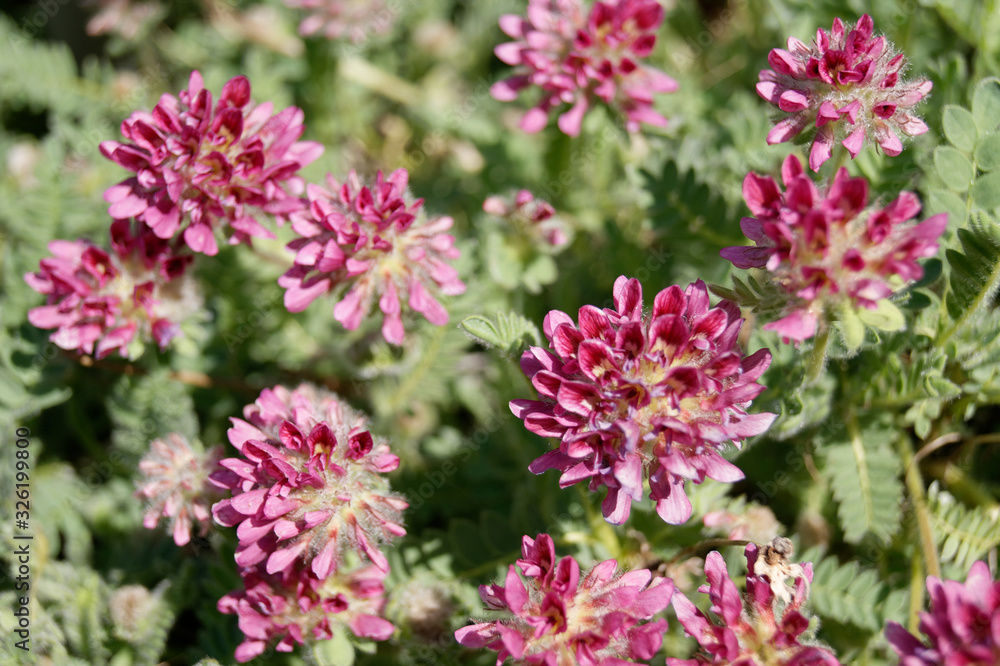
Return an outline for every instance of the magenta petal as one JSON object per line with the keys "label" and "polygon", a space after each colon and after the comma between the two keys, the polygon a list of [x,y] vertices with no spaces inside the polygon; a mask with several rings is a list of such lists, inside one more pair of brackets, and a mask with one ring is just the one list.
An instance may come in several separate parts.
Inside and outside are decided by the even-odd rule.
{"label": "magenta petal", "polygon": [[472,648],[480,648],[484,647],[495,639],[495,625],[492,621],[463,627],[454,632],[455,639],[461,645]]}
{"label": "magenta petal", "polygon": [[266,570],[270,575],[288,569],[308,546],[308,542],[303,541],[284,549],[279,550],[271,554],[267,561]]}
{"label": "magenta petal", "polygon": [[857,156],[864,145],[866,134],[864,126],[858,126],[842,141],[842,145],[847,149],[853,159]]}
{"label": "magenta petal", "polygon": [[562,114],[559,118],[557,123],[560,130],[572,137],[578,136],[581,130],[583,117],[587,110],[588,106],[587,101],[585,97],[581,97],[573,106],[570,110]]}
{"label": "magenta petal", "polygon": [[765,325],[763,330],[774,330],[784,337],[798,341],[803,341],[813,336],[816,332],[816,328],[818,320],[814,313],[797,310],[790,314],[776,321]]}
{"label": "magenta petal", "polygon": [[548,115],[543,109],[537,108],[533,108],[525,113],[520,122],[521,129],[527,133],[537,133],[544,129],[548,123]]}
{"label": "magenta petal", "polygon": [[369,638],[379,641],[386,640],[391,637],[395,630],[395,626],[387,620],[370,614],[361,614],[352,620],[349,625],[352,632],[357,636],[361,638]]}
{"label": "magenta petal", "polygon": [[680,525],[687,521],[691,514],[692,510],[690,501],[685,493],[682,485],[678,484],[671,487],[669,495],[662,499],[657,500],[656,505],[656,510],[661,519],[670,524]]}
{"label": "magenta petal", "polygon": [[619,490],[609,488],[606,496],[602,503],[602,511],[607,521],[613,524],[622,524],[627,520],[630,513],[632,499],[626,493]]}

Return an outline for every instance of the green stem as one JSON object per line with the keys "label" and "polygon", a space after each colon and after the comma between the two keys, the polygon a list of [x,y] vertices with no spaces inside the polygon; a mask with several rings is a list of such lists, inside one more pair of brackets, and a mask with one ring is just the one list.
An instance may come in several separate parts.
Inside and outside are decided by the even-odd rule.
{"label": "green stem", "polygon": [[927,470],[930,476],[944,482],[952,493],[964,501],[980,506],[989,510],[1000,506],[997,499],[989,490],[951,462],[927,465]]}
{"label": "green stem", "polygon": [[913,460],[914,455],[911,443],[908,436],[904,435],[899,440],[899,446],[902,463],[905,471],[905,480],[913,505],[918,527],[923,558],[926,568],[927,574],[940,577],[940,566],[929,512],[924,491],[923,481],[919,467]]}
{"label": "green stem", "polygon": [[492,572],[496,567],[512,562],[516,559],[521,556],[521,550],[506,553],[477,566],[457,573],[455,577],[461,580],[477,578],[483,574]]}
{"label": "green stem", "polygon": [[417,391],[424,381],[425,376],[432,366],[442,348],[447,327],[435,327],[419,362],[397,389],[392,393],[387,402],[385,413],[390,414],[398,413],[410,404],[413,394]]}
{"label": "green stem", "polygon": [[621,561],[623,552],[620,541],[613,528],[607,523],[602,513],[596,510],[591,501],[590,493],[584,489],[582,484],[577,484],[576,489],[581,499],[592,534],[596,541],[604,545],[615,559]]}
{"label": "green stem", "polygon": [[857,469],[859,486],[861,490],[860,498],[864,507],[865,522],[873,526],[875,522],[874,503],[871,499],[873,495],[871,479],[867,459],[867,455],[856,415],[850,411],[847,420],[847,429]]}
{"label": "green stem", "polygon": [[835,148],[833,155],[832,171],[831,178],[836,174],[839,169],[847,164],[849,154],[846,148],[842,145],[838,143]]}
{"label": "green stem", "polygon": [[923,609],[925,586],[925,579],[921,558],[914,557],[911,561],[910,599],[908,619],[908,630],[915,635],[918,631],[919,619],[919,614]]}
{"label": "green stem", "polygon": [[831,327],[830,323],[822,322],[820,331],[816,337],[814,343],[807,367],[806,375],[802,386],[810,386],[817,380],[822,373],[826,359],[827,351],[829,344]]}
{"label": "green stem", "polygon": [[406,106],[413,106],[423,98],[421,89],[413,84],[398,77],[376,66],[364,59],[356,56],[349,56],[340,61],[338,72],[341,77]]}
{"label": "green stem", "polygon": [[680,551],[679,553],[669,560],[668,564],[675,564],[690,558],[704,551],[715,548],[730,546],[745,546],[752,542],[745,540],[736,540],[717,538],[702,541]]}

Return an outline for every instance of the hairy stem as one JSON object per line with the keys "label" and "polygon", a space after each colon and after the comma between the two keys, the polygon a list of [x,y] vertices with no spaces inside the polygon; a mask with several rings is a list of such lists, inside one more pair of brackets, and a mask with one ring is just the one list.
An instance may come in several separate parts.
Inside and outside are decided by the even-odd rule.
{"label": "hairy stem", "polygon": [[900,453],[905,473],[905,479],[907,488],[911,497],[917,520],[918,529],[920,538],[921,550],[928,575],[940,577],[940,567],[928,508],[921,473],[918,465],[913,462],[914,455],[912,445],[908,437],[904,435],[899,438]]}
{"label": "hairy stem", "polygon": [[824,368],[829,344],[831,327],[829,323],[821,323],[821,329],[815,339],[812,351],[810,355],[803,384],[803,386],[809,386],[816,382]]}
{"label": "hairy stem", "polygon": [[916,634],[918,630],[919,620],[919,613],[923,608],[925,588],[925,582],[924,571],[921,559],[914,557],[911,561],[910,598],[908,619],[907,623],[909,632]]}

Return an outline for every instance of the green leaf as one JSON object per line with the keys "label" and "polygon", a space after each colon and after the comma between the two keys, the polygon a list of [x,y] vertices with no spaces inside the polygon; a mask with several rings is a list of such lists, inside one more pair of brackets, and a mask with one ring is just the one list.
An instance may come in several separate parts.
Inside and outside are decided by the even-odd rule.
{"label": "green leaf", "polygon": [[925,287],[935,282],[941,274],[943,269],[943,262],[939,259],[935,258],[931,258],[923,264],[923,276],[911,286],[914,289]]}
{"label": "green leaf", "polygon": [[845,306],[838,310],[838,315],[839,319],[837,325],[843,339],[844,345],[848,352],[853,353],[859,348],[864,340],[865,334],[865,328],[863,323],[854,309],[849,306]]}
{"label": "green leaf", "polygon": [[927,213],[932,214],[944,212],[948,214],[949,222],[953,225],[961,225],[965,223],[968,215],[966,202],[964,198],[959,196],[953,192],[945,190],[933,190],[928,193],[927,202]]}
{"label": "green leaf", "polygon": [[539,293],[542,286],[550,284],[555,281],[558,276],[558,272],[556,264],[552,257],[546,254],[538,254],[525,268],[524,272],[521,278],[524,283],[527,290],[532,293]]}
{"label": "green leaf", "polygon": [[978,168],[984,171],[993,171],[1000,168],[1000,133],[994,133],[981,138],[976,147],[975,154],[975,158]]}
{"label": "green leaf", "polygon": [[968,158],[960,151],[948,146],[939,146],[934,152],[934,161],[937,172],[948,188],[956,192],[965,192],[969,187],[974,175],[973,167]]}
{"label": "green leaf", "polygon": [[975,146],[978,133],[975,119],[969,111],[962,107],[954,105],[946,105],[943,112],[942,123],[945,135],[952,145],[964,152],[971,153]]}
{"label": "green leaf", "polygon": [[311,642],[313,656],[318,666],[352,666],[355,661],[355,649],[347,635],[344,626],[337,626],[330,639]]}
{"label": "green leaf", "polygon": [[986,174],[977,179],[971,189],[971,197],[973,202],[978,208],[989,211],[992,211],[1000,207],[1000,172],[995,171]]}
{"label": "green leaf", "polygon": [[899,306],[911,310],[918,310],[926,308],[932,305],[933,303],[931,299],[926,293],[919,291],[912,291],[907,294],[906,300],[900,303]]}
{"label": "green leaf", "polygon": [[519,284],[523,267],[519,257],[512,247],[505,242],[502,235],[495,232],[487,233],[482,244],[484,263],[485,261],[490,276],[495,283],[508,290],[514,290]]}
{"label": "green leaf", "polygon": [[[886,588],[879,580],[877,572],[870,569],[863,569],[854,561],[841,566],[835,557],[826,557],[815,566],[813,579],[810,590],[810,602],[813,609],[822,616],[830,619],[874,632],[880,630],[882,623],[876,611]],[[818,557],[805,552],[802,557],[802,562]]]}
{"label": "green leaf", "polygon": [[995,78],[988,78],[979,83],[974,94],[972,106],[972,114],[981,134],[987,134],[995,131],[1000,124],[1000,81]]}
{"label": "green leaf", "polygon": [[897,331],[905,328],[905,319],[902,313],[897,306],[887,299],[883,299],[878,302],[875,310],[870,310],[866,308],[858,308],[857,315],[860,320],[873,328],[884,331]]}
{"label": "green leaf", "polygon": [[524,345],[527,338],[536,345],[541,344],[540,336],[536,326],[519,313],[513,312],[507,313],[497,312],[493,319],[480,315],[471,315],[461,322],[460,326],[479,343],[489,347],[496,347],[505,351],[512,351]]}
{"label": "green leaf", "polygon": [[900,505],[903,499],[903,487],[899,479],[900,469],[899,459],[887,444],[890,433],[882,428],[870,427],[850,434],[846,443],[837,443],[824,447],[826,465],[824,471],[838,504],[838,513],[845,540],[851,543],[859,543],[868,532],[881,540],[886,540],[897,530],[901,517]]}
{"label": "green leaf", "polygon": [[923,386],[926,393],[930,397],[946,399],[956,397],[962,393],[961,387],[938,373],[929,372],[923,378]]}
{"label": "green leaf", "polygon": [[958,229],[957,236],[962,248],[962,252],[952,249],[946,250],[946,258],[950,266],[950,290],[946,298],[946,304],[949,315],[956,321],[963,319],[971,309],[978,309],[988,303],[1000,277],[1000,242],[994,234],[992,220],[979,216],[965,229]]}
{"label": "green leaf", "polygon": [[928,493],[929,512],[936,539],[939,543],[941,560],[945,562],[954,562],[961,570],[968,570],[972,563],[981,558],[990,550],[1000,545],[1000,507],[968,507],[959,502],[950,494],[939,489],[936,482],[931,484]]}

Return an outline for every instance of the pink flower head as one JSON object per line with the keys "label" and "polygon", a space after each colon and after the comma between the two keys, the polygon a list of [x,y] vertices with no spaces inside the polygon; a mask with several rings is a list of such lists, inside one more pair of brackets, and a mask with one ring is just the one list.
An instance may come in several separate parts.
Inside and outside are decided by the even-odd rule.
{"label": "pink flower head", "polygon": [[170,433],[166,441],[159,439],[153,441],[148,452],[139,463],[139,470],[143,477],[135,495],[150,502],[142,524],[148,529],[154,529],[162,516],[171,519],[173,539],[178,546],[185,546],[190,540],[192,527],[197,524],[201,535],[207,534],[210,524],[210,505],[222,496],[209,480],[209,476],[216,467],[222,456],[222,447],[214,447],[206,452],[195,452],[185,437],[177,433]]}
{"label": "pink flower head", "polygon": [[558,128],[569,136],[577,136],[581,130],[582,118],[593,102],[599,100],[618,108],[625,116],[628,131],[637,131],[641,123],[662,127],[668,120],[652,109],[653,94],[674,92],[678,87],[676,81],[662,72],[639,63],[650,55],[656,43],[656,32],[664,17],[662,6],[655,0],[616,0],[596,1],[588,13],[582,0],[530,0],[526,16],[504,15],[499,20],[501,30],[515,40],[496,47],[495,52],[500,60],[519,69],[515,75],[491,86],[492,96],[501,101],[512,101],[526,88],[539,87],[543,98],[521,119],[521,128],[528,133],[538,132],[546,126],[549,113],[569,103],[572,107],[559,113]]}
{"label": "pink flower head", "polygon": [[178,98],[165,93],[151,113],[135,112],[120,127],[126,142],[106,141],[99,148],[104,156],[137,175],[105,191],[111,216],[117,219],[134,217],[145,222],[159,238],[171,239],[183,228],[183,240],[193,251],[213,255],[217,253],[216,231],[226,225],[233,244],[255,237],[274,238],[273,234],[256,220],[257,211],[275,215],[280,222],[292,211],[302,207],[303,183],[295,172],[319,157],[323,149],[319,143],[296,141],[303,134],[303,111],[292,106],[274,115],[272,102],[254,106],[250,101],[251,87],[246,77],[238,76],[226,83],[216,105],[210,92],[205,89],[199,72],[193,71],[187,90],[181,91]]}
{"label": "pink flower head", "polygon": [[772,178],[748,173],[743,184],[743,196],[755,217],[742,218],[741,228],[757,247],[727,247],[719,253],[739,268],[765,268],[772,273],[772,280],[793,296],[782,318],[763,327],[780,333],[784,339],[802,341],[814,335],[821,318],[845,301],[853,307],[877,308],[877,303],[907,282],[921,278],[923,270],[916,260],[937,254],[937,240],[947,226],[947,214],[938,214],[918,224],[907,223],[922,210],[916,195],[905,191],[883,209],[868,208],[868,183],[863,177],[851,178],[843,167],[826,190],[820,190],[804,172],[796,156],[788,156],[782,167],[784,194]]}
{"label": "pink flower head", "polygon": [[142,226],[134,234],[130,220],[116,220],[111,227],[112,250],[108,252],[85,240],[72,241],[56,240],[48,244],[53,256],[40,260],[40,272],[27,274],[23,277],[30,287],[47,297],[46,305],[34,308],[27,313],[29,322],[40,329],[58,329],[49,339],[61,348],[102,358],[117,350],[124,357],[132,358],[141,354],[141,346],[129,348],[132,343],[152,338],[162,351],[180,331],[180,325],[201,307],[201,299],[195,288],[195,283],[183,274],[192,257],[175,255],[168,242],[158,238]]}
{"label": "pink flower head", "polygon": [[903,81],[899,78],[907,64],[906,56],[897,52],[884,36],[874,37],[873,19],[865,13],[855,26],[846,26],[839,18],[835,19],[830,33],[820,29],[811,48],[795,38],[788,38],[788,49],[773,49],[767,58],[773,70],[761,70],[756,88],[761,97],[791,115],[777,123],[767,137],[768,144],[784,143],[813,125],[816,129],[809,160],[810,167],[815,171],[830,157],[834,142],[839,140],[854,158],[866,143],[874,140],[887,155],[898,155],[902,150],[901,136],[916,136],[927,132],[928,126],[910,111],[930,92],[933,83],[928,80]]}
{"label": "pink flower head", "polygon": [[221,460],[222,469],[209,477],[218,487],[232,489],[232,498],[220,501],[212,508],[216,521],[225,526],[238,525],[236,563],[245,568],[263,563],[268,575],[286,571],[301,563],[322,580],[338,569],[350,549],[387,572],[388,564],[379,544],[405,534],[400,513],[409,505],[389,490],[384,474],[398,468],[399,460],[384,443],[374,441],[365,418],[331,393],[304,384],[292,392],[282,386],[264,390],[255,403],[244,408],[244,420],[233,418],[228,438],[244,457]]}
{"label": "pink flower head", "polygon": [[349,571],[339,571],[320,580],[309,571],[294,571],[281,576],[272,576],[255,569],[244,574],[245,589],[225,595],[216,605],[220,613],[238,615],[239,627],[246,639],[235,650],[236,660],[242,664],[262,654],[269,644],[277,640],[275,649],[280,652],[290,652],[296,644],[332,638],[337,627],[346,626],[356,637],[380,641],[388,639],[396,628],[382,616],[385,601],[383,581],[387,574],[376,566],[366,566]]}
{"label": "pink flower head", "polygon": [[86,25],[87,34],[94,36],[114,33],[119,35],[126,40],[133,40],[146,28],[161,15],[162,9],[160,3],[155,0],[148,2],[139,2],[132,0],[84,0],[81,5],[95,12]]}
{"label": "pink flower head", "polygon": [[384,317],[382,333],[387,342],[399,345],[404,339],[401,298],[405,298],[411,310],[421,313],[431,324],[444,325],[448,320],[448,312],[434,296],[462,294],[466,287],[448,261],[459,256],[453,237],[446,233],[453,223],[450,217],[426,218],[422,211],[423,199],[412,199],[407,190],[408,172],[399,168],[386,179],[379,171],[373,186],[364,185],[353,170],[343,185],[328,175],[329,192],[316,185],[308,185],[309,208],[291,215],[293,230],[302,237],[291,242],[288,247],[296,252],[294,264],[277,282],[286,289],[285,306],[291,312],[300,312],[323,293],[335,292],[339,301],[334,308],[334,317],[348,330],[356,330],[376,299]]}
{"label": "pink flower head", "polygon": [[310,36],[318,34],[328,39],[333,40],[345,37],[355,44],[359,44],[367,40],[371,35],[386,33],[391,26],[398,10],[394,12],[381,0],[284,0],[285,5],[291,8],[304,10],[307,14],[300,24],[298,30],[301,36]]}
{"label": "pink flower head", "polygon": [[480,586],[480,595],[489,610],[503,612],[503,619],[466,626],[455,632],[455,638],[462,645],[473,648],[487,647],[498,652],[497,666],[511,656],[520,663],[550,666],[619,666],[633,662],[624,659],[650,660],[659,649],[668,623],[663,619],[642,624],[667,607],[674,589],[672,581],[659,577],[644,569],[617,574],[617,562],[612,559],[599,563],[582,578],[578,562],[571,555],[556,560],[553,540],[548,534],[541,534],[535,539],[525,536],[522,545],[523,559],[517,560],[520,577],[514,565],[510,566],[503,586],[497,584]]}
{"label": "pink flower head", "polygon": [[578,324],[562,311],[549,312],[543,326],[552,351],[532,346],[521,358],[521,367],[540,394],[541,400],[511,400],[511,409],[530,431],[542,436],[560,438],[559,447],[536,459],[528,469],[537,474],[553,467],[562,471],[561,488],[589,478],[591,491],[605,485],[609,489],[602,506],[605,519],[621,525],[629,516],[631,500],[641,500],[645,479],[662,520],[677,525],[689,519],[692,508],[683,488],[686,480],[702,483],[706,477],[729,483],[744,478],[741,471],[718,454],[728,439],[736,443],[767,430],[775,414],[746,414],[747,406],[766,388],[755,382],[770,364],[771,356],[765,348],[745,358],[736,342],[742,321],[738,307],[726,300],[711,308],[706,285],[701,280],[684,290],[674,285],[656,294],[651,315],[644,316],[640,282],[621,276],[614,285],[615,310],[584,306],[579,311]]}
{"label": "pink flower head", "polygon": [[484,202],[483,209],[487,213],[502,218],[513,226],[518,233],[527,237],[533,246],[541,246],[551,248],[558,248],[567,244],[569,240],[563,222],[556,215],[555,209],[546,201],[536,198],[530,191],[522,189],[518,191],[512,200],[496,195],[488,197]]}
{"label": "pink flower head", "polygon": [[978,560],[972,565],[965,583],[929,576],[926,583],[930,598],[930,612],[921,612],[919,628],[929,641],[929,646],[923,643],[895,622],[889,622],[886,629],[886,638],[900,658],[900,666],[986,666],[1000,663],[1000,581],[992,579],[987,563]]}
{"label": "pink flower head", "polygon": [[[708,582],[698,590],[708,594],[711,601],[710,611],[723,622],[716,625],[681,592],[676,591],[671,600],[679,622],[687,634],[697,640],[703,651],[690,660],[671,658],[666,659],[667,666],[695,666],[702,664],[753,666],[839,666],[839,661],[828,649],[802,641],[810,621],[801,611],[807,599],[812,578],[812,564],[791,564],[786,557],[791,554],[789,540],[778,537],[758,552],[758,545],[751,543],[745,549],[747,561],[746,594],[742,596],[729,574],[723,557],[713,550],[706,559],[705,570]],[[791,589],[785,582],[787,578],[793,579]]]}

